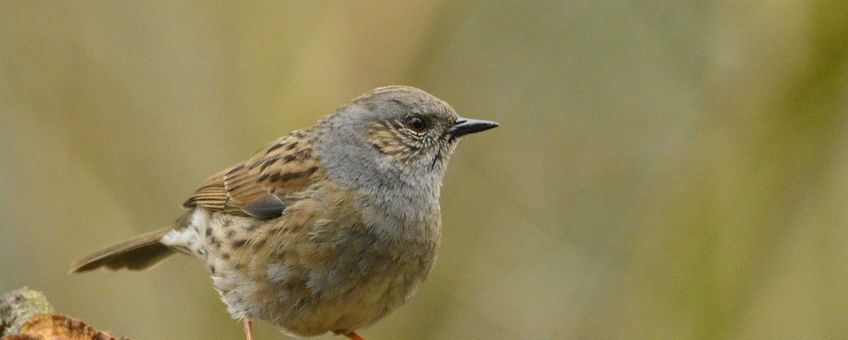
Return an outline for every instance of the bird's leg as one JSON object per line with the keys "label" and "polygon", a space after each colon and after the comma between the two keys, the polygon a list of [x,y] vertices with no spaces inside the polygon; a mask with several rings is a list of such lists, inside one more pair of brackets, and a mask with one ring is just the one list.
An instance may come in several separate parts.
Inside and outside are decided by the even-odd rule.
{"label": "bird's leg", "polygon": [[243,319],[244,325],[244,330],[246,337],[247,340],[254,340],[253,335],[252,328],[252,324],[251,320],[247,319]]}
{"label": "bird's leg", "polygon": [[352,340],[365,340],[364,338],[359,335],[355,332],[347,332],[349,333],[344,333],[344,337],[345,336]]}

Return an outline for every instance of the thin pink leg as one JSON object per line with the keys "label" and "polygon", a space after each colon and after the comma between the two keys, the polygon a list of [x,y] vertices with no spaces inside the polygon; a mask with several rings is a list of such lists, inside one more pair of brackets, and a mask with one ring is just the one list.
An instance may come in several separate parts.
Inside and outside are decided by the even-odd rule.
{"label": "thin pink leg", "polygon": [[344,336],[345,336],[352,340],[364,340],[364,338],[354,332],[349,332],[344,334]]}
{"label": "thin pink leg", "polygon": [[252,321],[248,319],[244,319],[244,330],[247,340],[254,340],[252,328]]}

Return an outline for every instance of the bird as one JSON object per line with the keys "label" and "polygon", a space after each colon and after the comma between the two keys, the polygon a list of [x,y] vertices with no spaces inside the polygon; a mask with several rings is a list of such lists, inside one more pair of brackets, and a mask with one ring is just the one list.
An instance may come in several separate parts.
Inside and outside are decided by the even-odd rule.
{"label": "bird", "polygon": [[72,264],[71,273],[81,273],[99,268],[137,270],[148,269],[176,252],[192,256],[204,263],[211,276],[212,284],[233,319],[243,322],[246,339],[253,340],[252,321],[268,322],[292,337],[312,337],[330,332],[356,340],[363,338],[356,332],[375,323],[408,301],[433,270],[441,238],[440,190],[449,159],[461,137],[500,126],[495,122],[460,117],[448,103],[422,90],[411,86],[387,86],[374,89],[348,102],[307,129],[297,130],[270,143],[247,159],[208,178],[184,203],[185,212],[172,224],[93,253]]}

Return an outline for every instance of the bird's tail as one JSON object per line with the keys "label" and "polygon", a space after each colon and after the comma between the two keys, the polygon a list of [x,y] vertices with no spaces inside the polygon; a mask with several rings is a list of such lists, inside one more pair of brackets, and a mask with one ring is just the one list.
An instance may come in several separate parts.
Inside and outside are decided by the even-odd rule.
{"label": "bird's tail", "polygon": [[72,264],[70,273],[79,273],[103,267],[113,270],[125,269],[132,270],[144,270],[158,263],[174,253],[174,251],[160,242],[163,236],[172,230],[172,226],[147,233],[88,255]]}

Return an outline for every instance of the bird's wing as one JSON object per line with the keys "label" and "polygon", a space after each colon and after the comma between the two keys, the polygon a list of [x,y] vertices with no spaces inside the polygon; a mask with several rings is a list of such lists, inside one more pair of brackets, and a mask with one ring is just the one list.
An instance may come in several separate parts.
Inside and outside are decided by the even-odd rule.
{"label": "bird's wing", "polygon": [[277,140],[259,151],[246,161],[224,170],[208,179],[183,205],[188,208],[199,206],[212,211],[221,211],[232,214],[249,216],[265,219],[279,217],[285,207],[282,197],[304,190],[320,173],[317,159],[313,152],[312,141],[307,138],[311,135],[308,130],[299,130]]}

